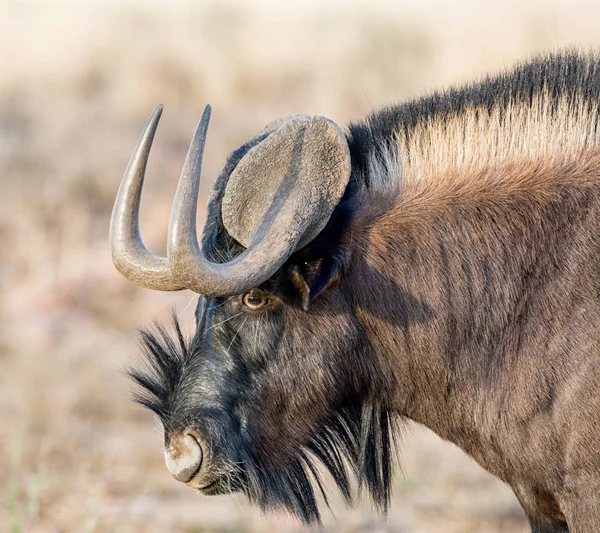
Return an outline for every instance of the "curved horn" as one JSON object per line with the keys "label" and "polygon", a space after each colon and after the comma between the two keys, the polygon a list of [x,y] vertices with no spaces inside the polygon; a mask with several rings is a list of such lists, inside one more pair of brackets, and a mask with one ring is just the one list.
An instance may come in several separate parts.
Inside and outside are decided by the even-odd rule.
{"label": "curved horn", "polygon": [[225,296],[242,292],[259,285],[271,276],[289,257],[295,249],[306,228],[305,224],[300,223],[291,232],[288,224],[274,224],[275,216],[266,216],[252,241],[244,252],[228,263],[214,263],[207,260],[203,254],[198,244],[196,229],[196,215],[203,151],[210,114],[210,106],[206,107],[189,149],[174,200],[169,227],[168,256],[171,268],[176,277],[190,289],[200,294],[208,296]]}
{"label": "curved horn", "polygon": [[155,255],[148,251],[141,238],[139,227],[139,211],[141,194],[146,167],[152,143],[162,111],[160,104],[154,111],[145,127],[129,162],[118,191],[113,210],[110,223],[109,237],[113,260],[118,271],[131,281],[146,288],[167,291],[180,290],[186,288],[173,277],[166,258]]}
{"label": "curved horn", "polygon": [[173,203],[168,234],[167,259],[153,255],[144,246],[139,233],[139,207],[144,174],[150,149],[162,109],[160,105],[152,115],[133,154],[118,193],[111,221],[110,237],[114,263],[123,276],[142,286],[159,290],[177,290],[187,288],[206,296],[226,296],[243,292],[261,284],[278,270],[294,251],[314,238],[328,221],[348,182],[350,171],[350,156],[344,135],[334,123],[322,117],[303,117],[288,121],[264,142],[260,142],[250,150],[230,176],[223,201],[224,224],[233,237],[247,247],[244,252],[227,263],[214,263],[206,259],[198,245],[196,227],[196,214],[203,152],[210,118],[211,106],[206,106],[189,149]]}

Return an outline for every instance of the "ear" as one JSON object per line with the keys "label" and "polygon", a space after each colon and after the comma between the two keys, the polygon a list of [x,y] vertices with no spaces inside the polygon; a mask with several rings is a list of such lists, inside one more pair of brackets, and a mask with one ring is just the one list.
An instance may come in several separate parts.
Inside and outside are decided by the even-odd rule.
{"label": "ear", "polygon": [[308,311],[315,300],[321,293],[335,286],[339,281],[341,273],[341,262],[335,257],[330,256],[313,261],[307,261],[300,264],[291,265],[289,272],[289,281],[293,289],[295,299],[300,305],[304,311]]}

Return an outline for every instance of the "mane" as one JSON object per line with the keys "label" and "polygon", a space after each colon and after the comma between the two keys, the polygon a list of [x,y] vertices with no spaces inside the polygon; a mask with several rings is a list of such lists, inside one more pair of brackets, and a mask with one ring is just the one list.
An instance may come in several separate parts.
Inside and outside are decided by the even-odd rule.
{"label": "mane", "polygon": [[559,163],[565,156],[600,146],[600,130],[598,123],[598,113],[600,101],[600,57],[598,53],[585,54],[574,51],[567,51],[558,54],[539,56],[510,70],[484,79],[476,83],[435,93],[425,97],[379,111],[369,116],[362,122],[351,124],[349,137],[356,179],[373,192],[399,188],[411,181],[435,178],[440,173],[469,176],[485,168],[549,158]]}

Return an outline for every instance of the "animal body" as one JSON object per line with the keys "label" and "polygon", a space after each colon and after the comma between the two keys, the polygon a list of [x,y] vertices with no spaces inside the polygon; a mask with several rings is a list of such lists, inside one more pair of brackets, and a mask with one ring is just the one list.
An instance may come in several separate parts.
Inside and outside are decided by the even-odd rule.
{"label": "animal body", "polygon": [[209,112],[205,112],[184,167],[172,213],[167,259],[153,256],[142,245],[136,223],[144,168],[159,114],[154,114],[134,154],[117,198],[110,231],[115,263],[126,276],[147,287],[166,290],[189,288],[201,294],[196,311],[197,327],[191,340],[163,329],[142,333],[148,365],[131,371],[140,388],[137,399],[160,417],[165,430],[165,459],[173,477],[206,494],[241,491],[262,508],[284,508],[308,523],[319,519],[318,499],[327,499],[320,462],[350,503],[353,475],[383,511],[389,503],[395,433],[406,418],[422,424],[458,446],[514,490],[536,533],[598,533],[600,522],[600,56],[565,52],[538,58],[481,81],[380,110],[343,130],[325,118],[293,115],[275,121],[231,154],[211,193],[201,248],[196,241],[195,217],[201,158]]}

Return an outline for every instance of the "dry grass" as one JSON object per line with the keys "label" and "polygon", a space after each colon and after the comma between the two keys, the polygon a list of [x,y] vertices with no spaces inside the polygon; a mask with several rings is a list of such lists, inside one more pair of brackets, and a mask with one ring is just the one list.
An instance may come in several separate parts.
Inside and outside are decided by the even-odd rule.
{"label": "dry grass", "polygon": [[[374,107],[492,70],[538,50],[571,43],[587,46],[600,42],[596,26],[600,10],[583,3],[540,1],[526,4],[476,3],[413,2],[398,9],[390,0],[375,8],[364,2],[258,3],[67,3],[0,0],[0,243],[2,251],[0,277],[0,531],[45,533],[66,532],[228,532],[295,531],[298,527],[284,517],[264,517],[237,498],[202,499],[170,478],[161,460],[161,433],[150,415],[129,402],[129,385],[120,371],[135,358],[135,328],[156,317],[164,319],[172,305],[190,325],[192,293],[156,294],[133,287],[113,270],[107,248],[108,217],[122,171],[146,116],[161,101],[166,110],[153,156],[144,200],[142,230],[152,250],[162,251],[171,199],[189,138],[204,104],[210,101],[214,109],[204,176],[214,176],[227,152],[275,116],[294,111],[328,115],[342,124]],[[524,517],[511,493],[456,449],[423,431],[408,433],[405,451],[406,475],[397,479],[393,508],[387,524],[380,523],[366,506],[352,511],[337,506],[337,522],[327,517],[327,531],[358,532],[526,532]]]}

